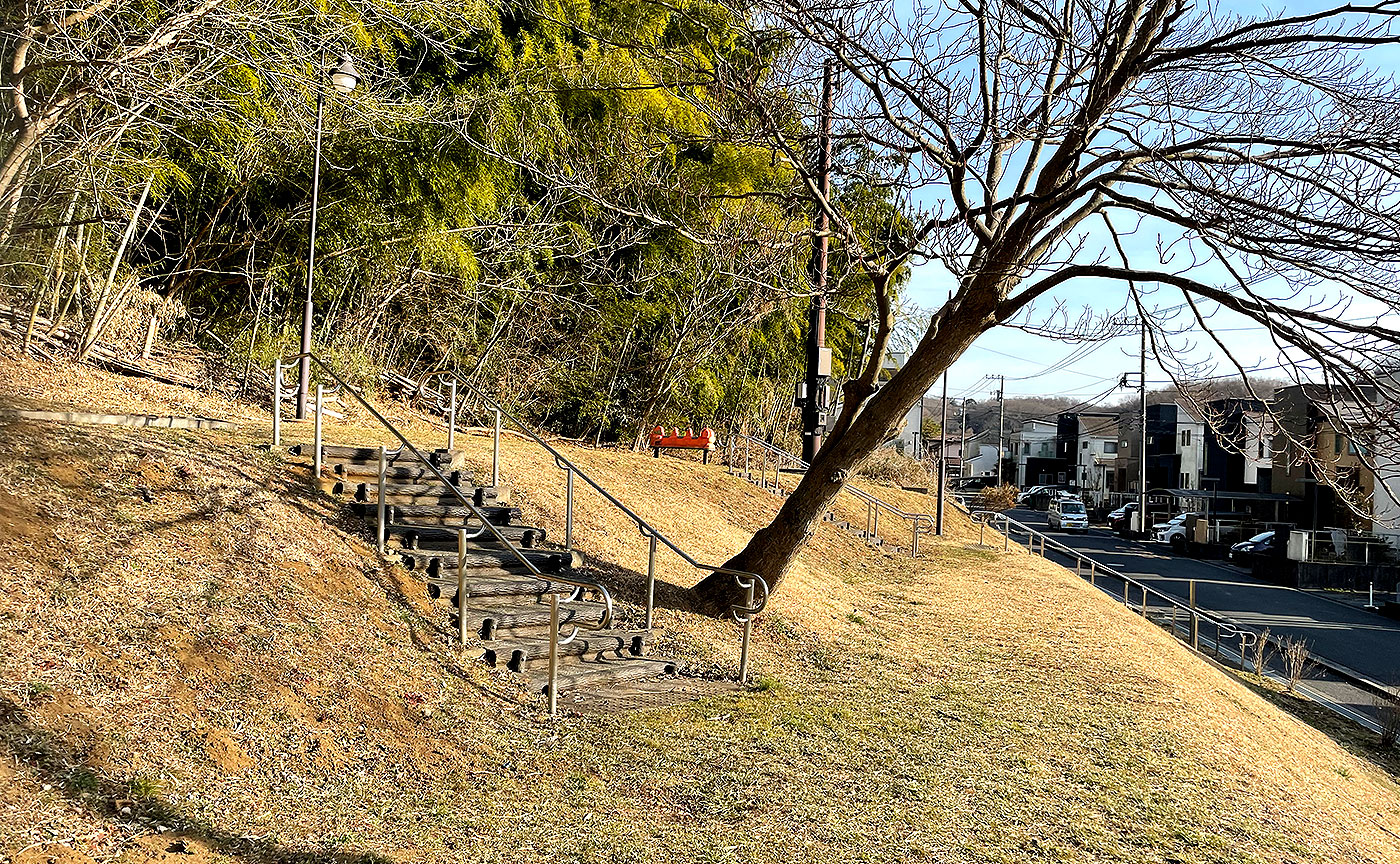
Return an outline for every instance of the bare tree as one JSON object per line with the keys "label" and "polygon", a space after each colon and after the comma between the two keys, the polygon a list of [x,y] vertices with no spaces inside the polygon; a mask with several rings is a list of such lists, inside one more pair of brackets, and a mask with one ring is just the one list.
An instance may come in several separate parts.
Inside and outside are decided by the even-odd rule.
{"label": "bare tree", "polygon": [[1290,694],[1295,692],[1302,679],[1312,667],[1309,649],[1307,641],[1300,638],[1284,637],[1280,642],[1280,655],[1282,659],[1287,679],[1287,690]]}
{"label": "bare tree", "polygon": [[[1011,326],[1061,338],[1100,339],[1122,332],[1114,317],[1126,311],[1148,323],[1158,355],[1171,354],[1169,338],[1188,329],[1214,348],[1225,369],[1249,378],[1220,333],[1229,324],[1261,327],[1278,344],[1283,370],[1329,387],[1376,418],[1361,383],[1377,378],[1372,358],[1393,353],[1400,337],[1384,317],[1400,299],[1394,282],[1400,259],[1400,217],[1392,206],[1400,187],[1400,90],[1390,78],[1367,71],[1363,49],[1400,42],[1400,2],[1385,0],[1278,18],[1243,18],[1181,0],[1071,1],[981,0],[946,5],[784,0],[763,0],[734,13],[749,18],[754,51],[776,58],[766,69],[724,68],[718,73],[748,109],[730,128],[768,142],[792,167],[850,257],[868,274],[877,329],[863,373],[844,385],[843,406],[811,468],[771,522],[728,565],[758,572],[777,584],[848,477],[955,359],[992,327]],[[875,236],[858,228],[836,192],[822,196],[809,155],[822,64],[834,58],[844,81],[836,109],[840,188],[860,183],[891,191],[909,216],[906,224]],[[943,268],[952,297],[932,314],[904,368],[877,387],[882,354],[894,328],[892,277],[910,263]],[[697,607],[719,612],[733,603],[732,583],[714,576],[695,587]],[[1053,298],[1072,283],[1102,292],[1103,302],[1078,314]]]}

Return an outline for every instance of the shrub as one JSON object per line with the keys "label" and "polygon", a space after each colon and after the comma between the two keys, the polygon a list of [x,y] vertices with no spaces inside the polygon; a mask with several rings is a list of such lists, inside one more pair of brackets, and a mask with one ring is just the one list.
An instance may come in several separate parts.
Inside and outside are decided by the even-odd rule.
{"label": "shrub", "polygon": [[980,494],[980,508],[995,511],[1003,511],[1015,507],[1019,490],[1014,485],[1004,484],[998,487],[989,487]]}

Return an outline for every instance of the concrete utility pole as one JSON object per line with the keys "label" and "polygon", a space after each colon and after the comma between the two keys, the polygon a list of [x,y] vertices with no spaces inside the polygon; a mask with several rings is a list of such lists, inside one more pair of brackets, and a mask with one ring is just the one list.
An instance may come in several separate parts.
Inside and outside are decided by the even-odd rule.
{"label": "concrete utility pole", "polygon": [[1140,322],[1140,379],[1139,384],[1140,408],[1140,440],[1141,454],[1139,470],[1139,518],[1141,530],[1144,534],[1150,530],[1147,508],[1147,446],[1148,436],[1147,431],[1146,372],[1147,326],[1146,317],[1141,317]]}
{"label": "concrete utility pole", "polygon": [[810,280],[813,291],[809,322],[807,353],[807,372],[802,407],[803,430],[802,441],[802,459],[811,463],[821,446],[825,417],[825,383],[830,374],[830,352],[824,347],[829,239],[829,219],[825,206],[829,199],[830,183],[832,113],[834,109],[834,64],[829,59],[824,67],[822,101],[819,124],[816,173],[820,200],[817,207],[810,270]]}
{"label": "concrete utility pole", "polygon": [[998,441],[997,466],[996,477],[998,487],[1003,484],[1003,466],[1005,414],[1005,404],[1004,385],[1005,379],[1004,375],[988,376],[990,378],[998,378],[1000,386],[996,393],[1000,407]]}
{"label": "concrete utility pole", "polygon": [[970,402],[975,403],[965,397],[962,402],[961,420],[960,461],[959,477],[964,477],[967,458],[966,455],[967,431],[967,407]]}
{"label": "concrete utility pole", "polygon": [[943,388],[941,405],[939,447],[937,455],[938,461],[938,467],[936,475],[937,488],[936,499],[936,521],[935,532],[937,536],[943,536],[946,475],[946,432],[948,397],[948,374],[946,369],[943,375]]}

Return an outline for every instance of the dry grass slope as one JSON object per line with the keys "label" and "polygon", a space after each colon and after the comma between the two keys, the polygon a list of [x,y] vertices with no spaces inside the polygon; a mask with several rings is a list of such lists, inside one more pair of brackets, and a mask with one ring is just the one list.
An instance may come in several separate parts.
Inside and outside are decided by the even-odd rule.
{"label": "dry grass slope", "polygon": [[[867,549],[853,537],[824,524],[758,627],[753,662],[761,686],[673,709],[551,721],[508,680],[489,674],[449,642],[447,621],[406,574],[378,563],[358,528],[261,448],[262,429],[232,435],[14,424],[0,425],[0,851],[18,862],[153,861],[771,862],[860,861],[1384,862],[1400,860],[1400,793],[1392,779],[1289,717],[1062,570],[1025,554],[976,549],[974,529],[956,520],[950,538],[918,563]],[[566,453],[688,549],[720,562],[777,508],[777,499],[710,466],[571,446]],[[215,398],[0,356],[0,400],[99,409],[235,411]],[[635,529],[581,490],[578,535],[591,564],[620,578],[635,602],[647,548]],[[668,643],[702,671],[731,672],[737,659],[736,628],[662,608]],[[552,463],[507,436],[504,468],[527,512],[555,529],[563,510]],[[373,441],[380,437],[354,422],[332,425],[330,440]],[[662,578],[686,586],[699,575],[663,555]],[[489,438],[463,438],[475,466],[489,464]],[[889,491],[905,508],[927,509],[923,496]]]}

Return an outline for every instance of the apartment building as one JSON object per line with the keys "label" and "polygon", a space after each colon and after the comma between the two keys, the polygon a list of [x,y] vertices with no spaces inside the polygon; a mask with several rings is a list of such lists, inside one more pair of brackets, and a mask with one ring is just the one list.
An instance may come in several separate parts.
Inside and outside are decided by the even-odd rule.
{"label": "apartment building", "polygon": [[[1205,437],[1205,424],[1175,402],[1147,405],[1147,489],[1200,489],[1206,450]],[[1113,467],[1112,490],[1122,492],[1137,492],[1142,454],[1141,416],[1136,412],[1125,412],[1120,418],[1118,446]]]}
{"label": "apartment building", "polygon": [[1021,488],[1069,482],[1066,468],[1056,455],[1058,428],[1058,423],[1045,420],[1028,420],[1023,422],[1021,428],[1012,434],[1010,440],[1010,453],[1015,462],[1015,484]]}
{"label": "apartment building", "polygon": [[1249,492],[1268,493],[1272,491],[1273,457],[1273,440],[1277,430],[1264,400],[1245,398],[1231,398],[1212,401],[1206,407],[1204,458],[1200,488],[1229,492]]}
{"label": "apartment building", "polygon": [[1116,413],[1068,413],[1059,415],[1056,436],[1057,456],[1070,482],[1075,485],[1096,504],[1102,503],[1107,492],[1111,491],[1111,476],[1120,448],[1120,418]]}

